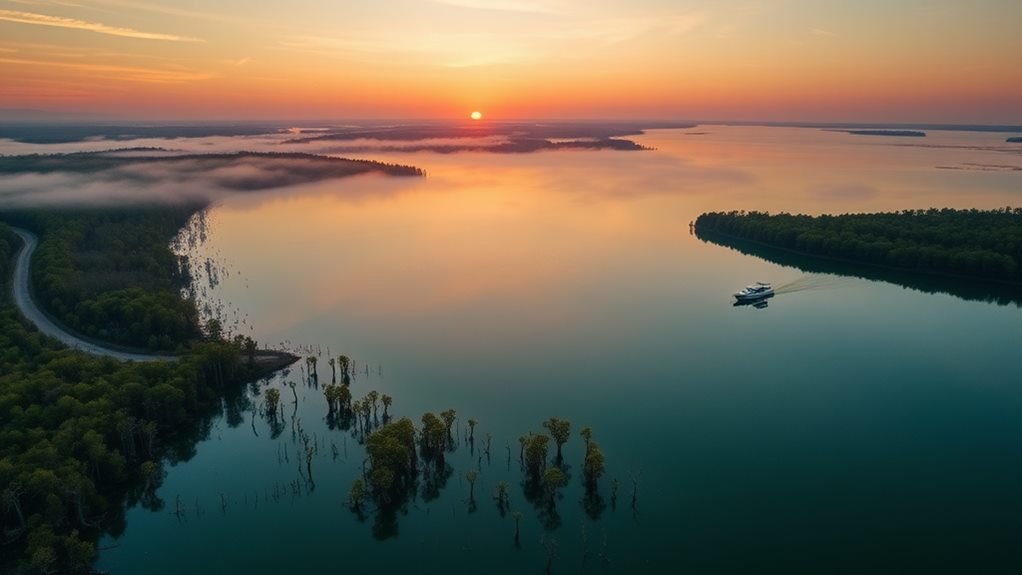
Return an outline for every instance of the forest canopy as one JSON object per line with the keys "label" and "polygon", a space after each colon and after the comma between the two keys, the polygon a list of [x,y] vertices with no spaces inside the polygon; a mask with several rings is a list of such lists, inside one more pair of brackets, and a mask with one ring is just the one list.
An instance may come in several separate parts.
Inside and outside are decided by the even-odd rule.
{"label": "forest canopy", "polygon": [[1022,282],[1022,209],[1003,208],[991,210],[928,209],[883,213],[810,216],[737,211],[704,213],[694,223],[700,234],[715,233],[820,257],[846,260],[864,264],[885,266],[909,271],[942,274],[997,281]]}
{"label": "forest canopy", "polygon": [[237,383],[250,380],[294,359],[282,353],[261,365],[254,363],[243,339],[230,342],[201,336],[193,302],[181,298],[179,288],[187,278],[187,267],[168,247],[171,238],[198,207],[27,211],[0,213],[2,220],[34,230],[40,242],[32,258],[35,297],[53,316],[80,332],[104,340],[180,350],[184,354],[175,362],[127,363],[71,351],[26,325],[12,303],[10,288],[13,259],[22,242],[4,222],[0,227],[0,400],[0,572],[17,564],[20,573],[90,573],[97,538],[103,530],[117,530],[126,501],[158,502],[152,497],[163,476],[163,460],[188,456],[172,453],[176,440],[201,431],[201,423]]}

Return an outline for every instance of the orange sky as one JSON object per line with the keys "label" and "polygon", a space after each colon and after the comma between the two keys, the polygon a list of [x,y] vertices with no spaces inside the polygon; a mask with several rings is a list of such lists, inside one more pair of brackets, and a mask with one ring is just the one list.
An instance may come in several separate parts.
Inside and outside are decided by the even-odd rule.
{"label": "orange sky", "polygon": [[224,0],[216,2],[152,0],[0,0],[0,108],[27,108],[131,118],[194,119],[459,118],[478,108],[489,118],[601,118],[988,123],[1022,123],[1021,2],[1014,0],[897,0],[741,0],[737,1],[683,0],[379,0],[373,2]]}

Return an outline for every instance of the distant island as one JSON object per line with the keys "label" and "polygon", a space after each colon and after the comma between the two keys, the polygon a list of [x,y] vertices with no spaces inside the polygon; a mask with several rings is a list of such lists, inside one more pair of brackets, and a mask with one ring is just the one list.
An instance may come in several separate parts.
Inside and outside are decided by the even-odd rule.
{"label": "distant island", "polygon": [[474,124],[433,122],[398,126],[388,125],[374,125],[354,127],[334,127],[312,135],[299,135],[282,143],[288,144],[335,143],[330,152],[347,153],[362,153],[372,151],[454,153],[458,152],[529,153],[542,151],[587,150],[637,151],[650,149],[626,137],[642,135],[646,129],[688,129],[696,126],[690,123],[658,122],[631,123],[627,122],[493,122]]}
{"label": "distant island", "polygon": [[750,241],[800,254],[833,260],[914,272],[1010,283],[1022,283],[1022,207],[989,210],[927,209],[885,213],[812,216],[740,211],[703,213],[694,223],[699,235],[718,235]]}
{"label": "distant island", "polygon": [[1010,137],[1006,139],[1006,142],[1011,143],[1022,143],[1022,136],[1018,136],[1016,137]]}
{"label": "distant island", "polygon": [[925,137],[926,133],[921,131],[909,130],[881,130],[865,129],[863,130],[840,130],[846,133],[855,135],[878,136],[911,137]]}

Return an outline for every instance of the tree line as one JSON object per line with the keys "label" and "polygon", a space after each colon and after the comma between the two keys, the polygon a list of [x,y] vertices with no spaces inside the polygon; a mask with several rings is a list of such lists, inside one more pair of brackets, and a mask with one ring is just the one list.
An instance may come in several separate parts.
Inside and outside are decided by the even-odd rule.
{"label": "tree line", "polygon": [[694,222],[698,234],[722,234],[821,257],[834,258],[919,272],[943,274],[998,281],[1022,282],[1022,208],[1003,208],[990,210],[931,209],[881,213],[809,216],[800,214],[734,211],[704,213]]}
{"label": "tree line", "polygon": [[32,258],[31,277],[33,296],[40,307],[67,327],[85,336],[122,345],[153,350],[174,350],[199,336],[199,317],[195,302],[180,297],[180,292],[190,281],[187,260],[174,254],[169,247],[170,241],[199,205],[125,209],[86,208],[75,210],[33,210],[2,213],[0,218],[33,231],[39,236],[39,244]]}
{"label": "tree line", "polygon": [[[0,299],[0,572],[12,567],[26,573],[89,573],[100,533],[118,529],[126,503],[155,501],[166,457],[187,458],[187,452],[177,453],[180,439],[191,436],[220,407],[222,398],[241,383],[263,375],[266,368],[250,361],[255,342],[199,338],[193,305],[177,296],[176,287],[185,277],[167,248],[169,238],[190,214],[170,207],[167,212],[144,211],[37,212],[21,212],[7,219],[40,234],[36,289],[55,316],[84,333],[132,343],[134,337],[159,338],[158,348],[187,343],[178,362],[125,363],[69,350],[25,324],[12,303],[9,287],[13,256],[22,244],[6,225],[0,223],[0,271],[4,286]],[[135,307],[135,316],[121,313],[128,305]],[[142,290],[125,286],[128,280]],[[177,321],[158,319],[163,314]]]}

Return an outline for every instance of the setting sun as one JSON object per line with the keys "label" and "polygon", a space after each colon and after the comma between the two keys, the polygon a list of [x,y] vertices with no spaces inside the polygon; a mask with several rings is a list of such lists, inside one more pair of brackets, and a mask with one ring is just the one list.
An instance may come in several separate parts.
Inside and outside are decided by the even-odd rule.
{"label": "setting sun", "polygon": [[473,111],[470,115],[470,119],[477,121],[483,118],[481,112],[477,111]]}

